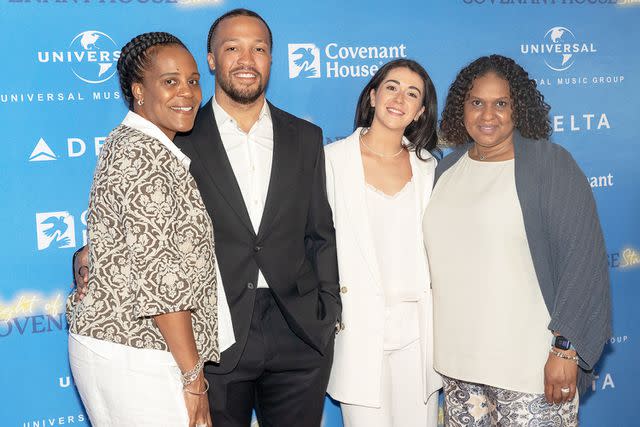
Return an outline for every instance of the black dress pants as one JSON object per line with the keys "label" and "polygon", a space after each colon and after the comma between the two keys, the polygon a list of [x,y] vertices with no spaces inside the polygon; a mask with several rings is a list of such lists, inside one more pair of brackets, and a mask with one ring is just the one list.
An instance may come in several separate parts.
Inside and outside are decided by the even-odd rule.
{"label": "black dress pants", "polygon": [[291,331],[269,289],[258,289],[246,345],[236,368],[227,374],[204,373],[210,384],[209,403],[214,427],[249,427],[253,408],[256,411],[260,427],[319,427],[321,423],[325,396],[333,355],[333,339],[323,356]]}

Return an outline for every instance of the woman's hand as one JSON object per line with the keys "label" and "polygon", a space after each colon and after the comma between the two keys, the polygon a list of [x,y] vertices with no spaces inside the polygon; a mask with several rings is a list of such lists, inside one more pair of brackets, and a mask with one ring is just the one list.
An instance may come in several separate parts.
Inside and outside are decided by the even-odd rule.
{"label": "woman's hand", "polygon": [[[548,403],[554,403],[558,404],[570,401],[572,401],[576,393],[577,372],[578,367],[575,361],[565,359],[549,353],[548,358],[544,370],[545,397]],[[576,352],[573,350],[564,351],[555,349],[554,350],[565,354],[572,357],[576,356]]]}
{"label": "woman's hand", "polygon": [[[185,403],[189,418],[189,427],[212,427],[206,390],[206,385],[193,333],[190,311],[179,311],[156,315],[154,319],[168,346],[182,374],[194,372],[197,368],[199,372],[194,381],[187,385],[184,394]],[[188,375],[189,382],[192,375]],[[192,393],[204,393],[202,395]]]}
{"label": "woman's hand", "polygon": [[[212,427],[212,423],[210,415],[208,397],[206,392],[201,395],[189,393],[186,389],[183,393],[186,407],[189,418],[189,427]],[[206,386],[202,372],[201,372],[197,379],[185,388],[195,393],[201,393],[206,390]]]}

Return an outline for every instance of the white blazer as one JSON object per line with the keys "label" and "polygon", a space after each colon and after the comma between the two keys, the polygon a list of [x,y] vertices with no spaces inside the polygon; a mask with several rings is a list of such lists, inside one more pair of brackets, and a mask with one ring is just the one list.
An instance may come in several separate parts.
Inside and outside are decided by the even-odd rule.
{"label": "white blazer", "polygon": [[[327,392],[335,399],[343,403],[373,407],[381,406],[381,393],[385,300],[367,211],[365,181],[359,142],[360,129],[357,129],[352,135],[325,147],[325,154],[328,198],[332,209],[335,228],[342,303],[342,323],[336,335],[334,359]],[[419,303],[419,325],[422,362],[422,372],[415,372],[424,378],[424,401],[442,386],[441,378],[433,369],[432,297],[425,250],[425,262],[418,266],[407,265],[407,268],[414,268],[425,284]],[[420,161],[413,152],[410,157],[416,196],[415,207],[421,220],[432,189],[436,160],[425,150],[422,155],[427,161]],[[419,226],[415,234],[417,244],[424,249],[422,230]]]}

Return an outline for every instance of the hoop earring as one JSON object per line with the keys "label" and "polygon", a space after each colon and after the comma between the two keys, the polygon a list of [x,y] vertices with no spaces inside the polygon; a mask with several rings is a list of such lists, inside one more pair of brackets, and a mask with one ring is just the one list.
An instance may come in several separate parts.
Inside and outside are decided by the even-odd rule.
{"label": "hoop earring", "polygon": [[142,99],[138,99],[137,102],[138,105],[141,106],[144,104],[144,100]]}

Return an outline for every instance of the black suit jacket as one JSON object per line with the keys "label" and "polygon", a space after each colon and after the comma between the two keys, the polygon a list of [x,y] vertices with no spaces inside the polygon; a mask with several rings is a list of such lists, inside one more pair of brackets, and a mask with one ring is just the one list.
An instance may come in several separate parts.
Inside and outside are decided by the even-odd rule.
{"label": "black suit jacket", "polygon": [[274,144],[272,167],[266,202],[258,233],[255,233],[241,193],[221,140],[214,117],[210,100],[198,113],[193,130],[188,134],[178,136],[174,141],[191,160],[190,170],[195,179],[214,226],[216,252],[231,313],[236,341],[232,347],[222,353],[220,365],[207,366],[207,372],[226,373],[235,368],[245,346],[252,315],[259,268],[269,285],[279,306],[292,330],[307,343],[322,354],[326,349],[341,311],[334,227],[326,192],[324,153],[321,128],[285,112],[269,104],[273,124]]}

